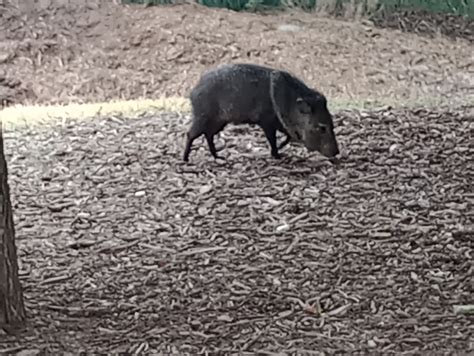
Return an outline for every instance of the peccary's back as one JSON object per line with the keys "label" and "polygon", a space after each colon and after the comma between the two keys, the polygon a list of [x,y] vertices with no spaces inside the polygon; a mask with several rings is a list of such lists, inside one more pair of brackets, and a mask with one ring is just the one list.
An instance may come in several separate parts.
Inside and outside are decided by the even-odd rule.
{"label": "peccary's back", "polygon": [[202,75],[198,83],[191,92],[190,98],[195,116],[202,116],[210,119],[236,123],[257,123],[262,116],[269,116],[273,117],[274,112],[272,106],[269,89],[270,81],[270,74],[272,69],[261,66],[249,64],[229,64],[212,69]]}

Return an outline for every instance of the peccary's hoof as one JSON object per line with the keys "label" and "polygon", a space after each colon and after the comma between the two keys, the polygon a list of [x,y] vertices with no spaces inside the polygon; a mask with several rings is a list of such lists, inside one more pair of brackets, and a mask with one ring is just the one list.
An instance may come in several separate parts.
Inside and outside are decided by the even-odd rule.
{"label": "peccary's hoof", "polygon": [[218,155],[214,156],[214,159],[217,160],[221,160],[225,161],[226,160],[225,157],[219,156],[221,155]]}
{"label": "peccary's hoof", "polygon": [[275,159],[279,160],[283,158],[284,155],[283,155],[279,153],[272,153],[272,157]]}

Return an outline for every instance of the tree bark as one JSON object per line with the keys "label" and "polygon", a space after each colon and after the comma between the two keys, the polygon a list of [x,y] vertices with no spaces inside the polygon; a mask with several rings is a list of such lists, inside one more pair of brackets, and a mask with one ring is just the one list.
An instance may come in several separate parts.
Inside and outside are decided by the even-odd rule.
{"label": "tree bark", "polygon": [[6,161],[4,151],[2,123],[0,119],[0,328],[8,332],[12,332],[24,326],[26,317],[23,299],[23,294],[18,274],[18,265],[16,248],[15,243],[15,234],[8,181],[8,174]]}

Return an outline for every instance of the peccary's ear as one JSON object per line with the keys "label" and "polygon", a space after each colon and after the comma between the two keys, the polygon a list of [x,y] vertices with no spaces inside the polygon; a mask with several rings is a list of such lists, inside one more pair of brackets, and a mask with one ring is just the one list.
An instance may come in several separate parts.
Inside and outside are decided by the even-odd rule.
{"label": "peccary's ear", "polygon": [[315,107],[319,108],[320,109],[326,109],[327,107],[327,100],[325,96],[321,94],[318,94],[314,103]]}
{"label": "peccary's ear", "polygon": [[307,101],[306,101],[302,98],[298,97],[296,101],[296,106],[299,112],[303,114],[310,114],[311,112],[311,107],[308,103]]}

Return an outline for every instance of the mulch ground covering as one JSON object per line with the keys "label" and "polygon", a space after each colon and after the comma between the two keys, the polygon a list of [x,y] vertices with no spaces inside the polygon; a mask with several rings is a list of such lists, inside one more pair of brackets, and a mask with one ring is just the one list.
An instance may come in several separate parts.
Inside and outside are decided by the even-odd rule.
{"label": "mulch ground covering", "polygon": [[423,10],[407,10],[387,13],[381,13],[371,19],[376,26],[384,28],[395,28],[405,32],[415,33],[434,37],[440,34],[448,37],[454,40],[462,38],[468,40],[470,43],[474,43],[474,18],[465,16],[443,13],[434,13]]}
{"label": "mulch ground covering", "polygon": [[309,350],[333,354],[337,352],[430,354],[473,351],[473,316],[454,313],[453,306],[473,303],[473,274],[472,109],[451,112],[385,110],[371,113],[341,112],[335,117],[342,158],[335,166],[317,154],[309,155],[303,147],[289,146],[282,162],[271,159],[264,135],[257,129],[236,127],[225,130],[218,142],[227,158],[226,162],[213,161],[202,139],[197,141],[188,165],[181,161],[187,117],[170,114],[129,120],[119,117],[75,123],[72,119],[51,127],[10,131],[5,134],[22,278],[28,312],[29,329],[18,338],[0,333],[0,350],[31,350],[29,354],[128,353],[243,351],[267,354]]}
{"label": "mulch ground covering", "polygon": [[[119,99],[157,98],[164,96],[187,96],[203,71],[223,63],[250,62],[289,70],[331,98],[346,101],[373,101],[390,100],[404,104],[416,101],[438,102],[440,98],[451,103],[464,104],[473,91],[474,83],[473,45],[465,40],[454,41],[441,37],[434,38],[378,28],[364,24],[321,17],[311,13],[283,13],[273,16],[188,5],[153,7],[115,5],[111,0],[77,0],[43,10],[38,6],[0,8],[0,54],[0,76],[21,81],[22,103],[54,104],[73,102],[107,101]],[[412,27],[423,33],[423,25],[431,30],[449,27],[452,21],[430,22],[431,17],[411,16],[404,22],[403,29],[408,30]],[[392,15],[374,20],[378,26],[397,27],[404,18]],[[281,25],[297,25],[297,31],[283,31]],[[454,23],[472,29],[470,22],[456,19]]]}

